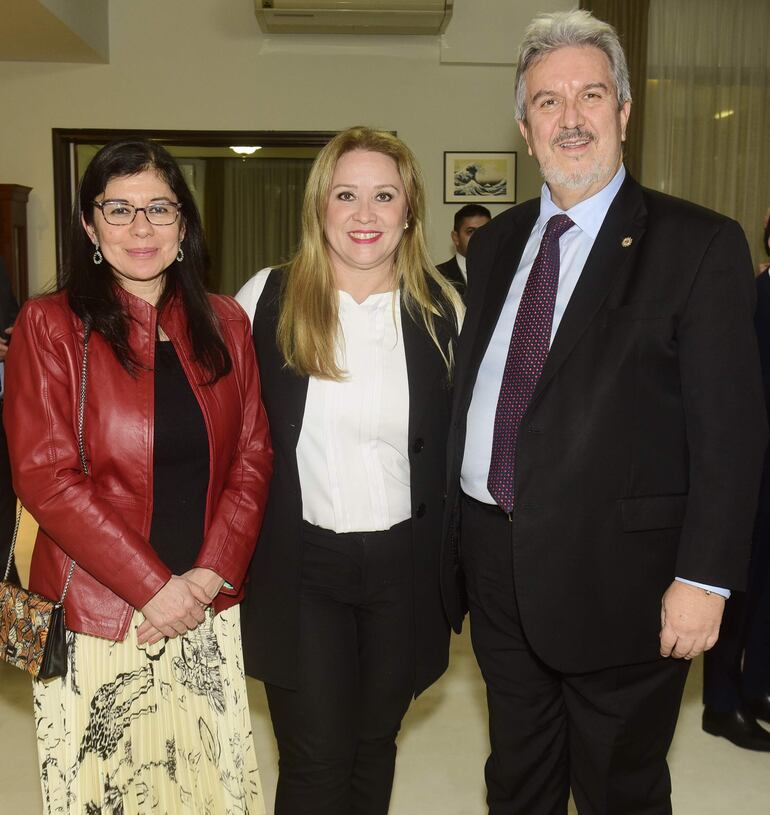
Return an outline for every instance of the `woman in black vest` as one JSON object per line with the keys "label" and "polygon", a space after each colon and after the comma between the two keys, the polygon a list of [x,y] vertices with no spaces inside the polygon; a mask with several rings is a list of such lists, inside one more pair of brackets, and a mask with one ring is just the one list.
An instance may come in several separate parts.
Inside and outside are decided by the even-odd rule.
{"label": "woman in black vest", "polygon": [[274,473],[265,521],[251,569],[251,584],[242,616],[247,673],[264,680],[281,758],[275,813],[281,815],[377,815],[388,812],[399,726],[412,697],[428,687],[446,669],[449,637],[439,589],[439,557],[453,349],[462,308],[459,298],[430,262],[423,232],[425,200],[422,175],[410,150],[392,135],[357,126],[338,135],[319,153],[310,174],[304,200],[300,248],[287,269],[262,270],[244,286],[237,298],[250,314],[274,448]]}

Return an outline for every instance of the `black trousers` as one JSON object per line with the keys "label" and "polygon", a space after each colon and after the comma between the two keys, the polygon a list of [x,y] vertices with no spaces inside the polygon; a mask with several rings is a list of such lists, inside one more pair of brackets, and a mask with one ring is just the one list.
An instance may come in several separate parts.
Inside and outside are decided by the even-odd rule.
{"label": "black trousers", "polygon": [[760,512],[755,523],[747,593],[736,592],[727,602],[718,640],[715,646],[704,655],[704,668],[703,701],[706,706],[718,712],[730,712],[740,708],[744,700],[756,700],[770,693],[770,513]]}
{"label": "black trousers", "polygon": [[672,660],[614,667],[586,674],[564,674],[543,663],[529,645],[517,608],[512,552],[512,525],[503,512],[465,497],[462,506],[462,562],[466,574],[473,647],[487,687],[491,752],[485,770],[489,815],[566,815],[570,787],[580,815],[663,815],[671,812],[669,774],[665,759],[674,731],[689,662]]}
{"label": "black trousers", "polygon": [[302,583],[300,602],[299,686],[295,691],[266,684],[268,702],[279,751],[279,771],[275,815],[385,815],[388,810],[394,771],[397,733],[415,690],[414,619],[411,520],[383,532],[337,534],[304,524]]}

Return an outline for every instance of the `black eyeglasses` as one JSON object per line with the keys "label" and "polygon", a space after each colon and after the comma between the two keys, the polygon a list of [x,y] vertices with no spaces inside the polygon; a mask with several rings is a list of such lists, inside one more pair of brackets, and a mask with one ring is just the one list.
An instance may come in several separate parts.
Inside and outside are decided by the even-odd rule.
{"label": "black eyeglasses", "polygon": [[106,222],[111,225],[129,225],[134,221],[138,212],[144,212],[146,219],[150,224],[159,226],[172,225],[177,221],[182,204],[169,201],[158,201],[143,207],[136,207],[124,201],[112,200],[93,201],[93,205],[100,209]]}

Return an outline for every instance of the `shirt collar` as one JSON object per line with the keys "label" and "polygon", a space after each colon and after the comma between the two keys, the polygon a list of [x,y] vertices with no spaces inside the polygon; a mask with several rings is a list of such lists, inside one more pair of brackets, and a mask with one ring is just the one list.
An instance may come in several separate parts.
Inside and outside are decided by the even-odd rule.
{"label": "shirt collar", "polygon": [[455,258],[457,263],[460,270],[465,277],[467,275],[466,258],[457,252]]}
{"label": "shirt collar", "polygon": [[540,214],[535,226],[538,231],[544,231],[547,223],[553,215],[566,213],[579,228],[593,240],[595,240],[612,202],[627,175],[622,163],[617,172],[608,184],[592,196],[580,202],[568,210],[562,210],[553,201],[548,186],[544,183],[542,187],[540,201]]}
{"label": "shirt collar", "polygon": [[349,310],[356,311],[376,311],[381,310],[393,304],[394,298],[399,299],[400,293],[398,289],[392,291],[376,292],[369,295],[360,303],[355,300],[353,296],[344,290],[338,289],[338,300],[339,308],[343,311]]}

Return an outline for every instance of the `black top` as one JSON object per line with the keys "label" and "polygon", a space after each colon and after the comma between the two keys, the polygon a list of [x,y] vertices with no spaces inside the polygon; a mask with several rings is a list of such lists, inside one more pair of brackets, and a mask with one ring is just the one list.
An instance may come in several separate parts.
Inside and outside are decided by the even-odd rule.
{"label": "black top", "polygon": [[203,541],[206,501],[209,477],[209,449],[207,432],[202,412],[184,372],[173,345],[170,341],[157,341],[156,346],[154,395],[155,399],[154,422],[153,509],[150,536],[150,542],[160,557],[174,574],[180,575],[192,567]]}

